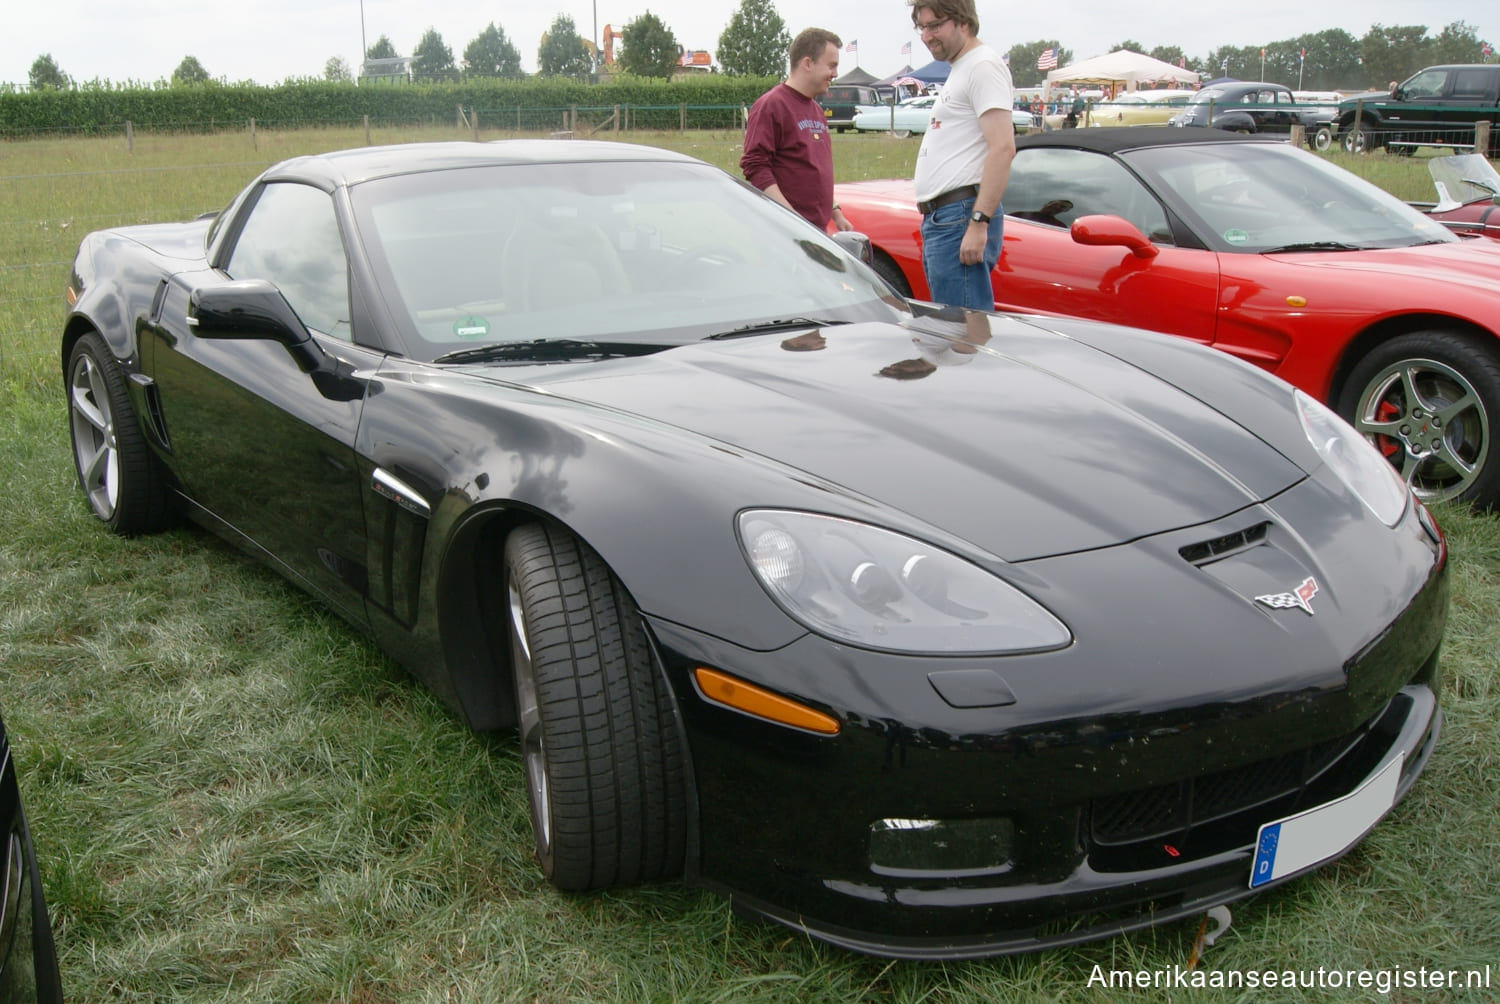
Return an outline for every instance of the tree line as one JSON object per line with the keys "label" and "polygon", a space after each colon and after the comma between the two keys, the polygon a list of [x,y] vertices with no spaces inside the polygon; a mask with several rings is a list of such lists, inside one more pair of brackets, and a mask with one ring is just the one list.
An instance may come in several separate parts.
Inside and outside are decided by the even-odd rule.
{"label": "tree line", "polygon": [[[1337,28],[1254,46],[1222,46],[1201,57],[1188,56],[1178,45],[1148,47],[1128,38],[1107,51],[1130,50],[1194,71],[1207,79],[1223,75],[1283,84],[1294,89],[1321,90],[1384,89],[1390,81],[1401,81],[1428,65],[1478,62],[1487,58],[1475,27],[1456,20],[1430,36],[1428,26],[1372,26],[1361,39]],[[1055,49],[1060,68],[1074,62],[1074,54],[1054,38],[1014,45],[1007,51],[1013,79],[1017,87],[1041,86],[1047,72],[1036,68],[1038,59],[1047,48]]]}
{"label": "tree line", "polygon": [[[1129,38],[1108,50],[1129,49],[1197,72],[1206,78],[1223,75],[1281,83],[1298,89],[1319,90],[1382,88],[1428,65],[1479,61],[1488,57],[1474,27],[1456,20],[1430,36],[1428,26],[1372,26],[1361,39],[1338,27],[1257,46],[1221,46],[1202,56],[1189,56],[1177,45],[1148,47]],[[784,76],[791,37],[772,0],[741,0],[718,39],[717,71],[733,76]],[[474,77],[523,78],[520,53],[501,25],[492,22],[464,47],[460,61],[435,27],[427,29],[410,53],[410,75],[417,81],[455,80]],[[649,10],[623,27],[617,69],[629,75],[667,79],[678,69],[681,49],[672,30]],[[538,76],[595,80],[601,64],[592,42],[581,37],[571,16],[558,14],[544,36],[537,53]],[[1036,65],[1044,50],[1053,49],[1061,68],[1074,61],[1074,53],[1055,38],[1012,45],[1007,54],[1016,87],[1039,86],[1047,74]],[[32,63],[29,82],[31,90],[66,89],[77,86],[47,53]],[[214,79],[195,57],[188,54],[171,74],[170,86],[204,84]],[[342,57],[329,58],[320,79],[351,82],[358,74]],[[383,34],[365,53],[365,59],[389,59],[401,56],[393,42]]]}

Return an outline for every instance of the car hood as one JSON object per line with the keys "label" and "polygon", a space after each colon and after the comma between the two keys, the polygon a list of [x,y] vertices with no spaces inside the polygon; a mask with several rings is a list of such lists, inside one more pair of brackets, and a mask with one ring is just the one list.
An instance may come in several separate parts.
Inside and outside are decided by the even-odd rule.
{"label": "car hood", "polygon": [[[1357,252],[1295,253],[1274,256],[1282,263],[1326,270],[1333,269],[1369,274],[1373,280],[1385,283],[1394,279],[1401,285],[1390,288],[1406,291],[1400,298],[1402,309],[1434,305],[1430,302],[1418,303],[1413,299],[1437,300],[1445,287],[1462,286],[1473,288],[1490,300],[1500,279],[1500,246],[1491,241],[1463,240],[1455,242],[1403,248],[1361,250]],[[1437,305],[1444,307],[1451,306],[1445,302]]]}
{"label": "car hood", "polygon": [[[666,424],[738,451],[750,451],[950,532],[1010,562],[1110,545],[1214,519],[1276,494],[1304,476],[1298,465],[1223,414],[1139,368],[1028,319],[977,314],[947,326],[985,343],[973,352],[961,339],[929,331],[929,324],[865,323],[692,344],[649,356],[598,363],[491,370],[498,379]],[[780,496],[739,499],[746,506],[787,504]]]}

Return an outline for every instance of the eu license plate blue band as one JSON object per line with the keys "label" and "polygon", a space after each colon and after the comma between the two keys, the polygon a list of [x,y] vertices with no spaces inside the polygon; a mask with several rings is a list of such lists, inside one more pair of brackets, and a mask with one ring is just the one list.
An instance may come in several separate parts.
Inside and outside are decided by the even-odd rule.
{"label": "eu license plate blue band", "polygon": [[1297,872],[1341,854],[1353,845],[1394,805],[1405,754],[1398,754],[1377,773],[1348,795],[1297,814],[1261,826],[1257,835],[1256,852],[1249,884],[1253,888]]}

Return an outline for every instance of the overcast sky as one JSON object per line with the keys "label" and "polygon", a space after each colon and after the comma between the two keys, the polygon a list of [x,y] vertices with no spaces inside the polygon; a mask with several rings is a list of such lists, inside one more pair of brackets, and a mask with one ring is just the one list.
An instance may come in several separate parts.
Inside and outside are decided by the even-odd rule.
{"label": "overcast sky", "polygon": [[[249,0],[6,0],[0,23],[0,81],[26,86],[32,61],[47,52],[73,80],[152,81],[168,77],[184,56],[192,54],[214,78],[275,83],[291,77],[320,76],[329,57],[339,56],[355,67],[361,56],[361,14],[366,45],[387,34],[400,54],[408,55],[429,26],[436,29],[461,62],[463,48],[492,20],[504,29],[521,54],[523,69],[534,72],[540,37],[558,14],[569,15],[586,38],[608,23],[620,28],[648,10],[660,17],[684,47],[712,50],[740,0],[501,0],[488,4],[464,0]],[[1002,51],[1014,44],[1055,37],[1079,59],[1101,54],[1120,41],[1134,39],[1147,48],[1174,44],[1200,59],[1219,46],[1254,46],[1340,26],[1358,39],[1373,25],[1425,25],[1434,36],[1447,24],[1463,20],[1500,49],[1500,4],[1493,0],[1261,0],[1240,4],[1145,0],[1035,0],[1024,2],[978,0],[982,39]],[[909,11],[902,0],[779,0],[775,5],[792,33],[815,24],[857,43],[857,52],[842,55],[842,71],[857,64],[881,76],[930,59],[911,28]],[[900,50],[912,42],[911,58]]]}

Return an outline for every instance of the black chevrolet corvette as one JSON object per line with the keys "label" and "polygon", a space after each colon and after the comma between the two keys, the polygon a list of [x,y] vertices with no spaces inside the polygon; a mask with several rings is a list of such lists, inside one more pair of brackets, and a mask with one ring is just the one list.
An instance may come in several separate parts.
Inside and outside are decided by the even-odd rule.
{"label": "black chevrolet corvette", "polygon": [[972,313],[900,300],[855,254],[715,168],[669,152],[619,144],[547,141],[375,148],[301,158],[272,167],[210,221],[116,228],[85,237],[74,266],[60,351],[78,479],[95,515],[118,534],[146,533],[186,516],[239,544],[364,628],[476,729],[518,729],[539,864],[557,887],[579,890],[680,876],[729,894],[737,906],[862,951],[905,957],[975,957],[1078,941],[1182,916],[1277,883],[1345,853],[1403,796],[1425,765],[1440,730],[1438,653],[1448,606],[1445,544],[1436,523],[1378,454],[1320,403],[1239,361],[1180,340],[1092,322]]}
{"label": "black chevrolet corvette", "polygon": [[3,719],[0,719],[0,1001],[4,1004],[48,1004],[61,1001],[59,973],[52,933],[31,837],[23,809],[16,772]]}

